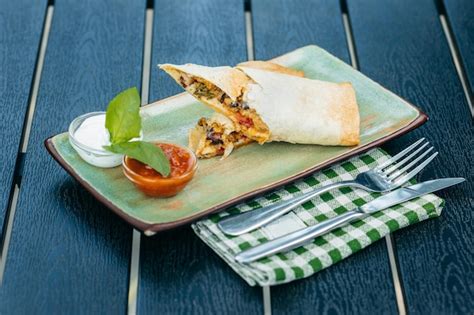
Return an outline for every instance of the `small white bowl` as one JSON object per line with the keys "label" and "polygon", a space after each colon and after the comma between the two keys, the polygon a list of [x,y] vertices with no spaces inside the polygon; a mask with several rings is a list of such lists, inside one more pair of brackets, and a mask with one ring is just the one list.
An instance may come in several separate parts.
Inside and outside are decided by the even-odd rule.
{"label": "small white bowl", "polygon": [[75,138],[75,134],[78,129],[86,119],[95,116],[105,115],[105,112],[92,112],[80,116],[74,119],[71,123],[69,127],[69,141],[71,145],[81,157],[83,160],[92,165],[103,168],[110,168],[118,166],[122,163],[123,155],[110,152],[103,149],[99,150],[90,147],[80,142]]}

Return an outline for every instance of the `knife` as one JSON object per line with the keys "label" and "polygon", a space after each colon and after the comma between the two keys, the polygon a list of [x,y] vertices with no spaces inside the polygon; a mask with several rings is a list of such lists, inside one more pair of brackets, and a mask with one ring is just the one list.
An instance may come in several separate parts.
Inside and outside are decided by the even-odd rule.
{"label": "knife", "polygon": [[429,193],[434,192],[452,186],[465,181],[465,178],[447,178],[443,179],[438,179],[424,182],[410,186],[401,188],[380,197],[362,206],[343,214],[327,220],[313,226],[307,227],[272,240],[239,253],[233,258],[240,263],[249,263],[259,259],[265,257],[278,253],[285,252],[303,245],[315,238],[353,221],[362,219],[376,212]]}

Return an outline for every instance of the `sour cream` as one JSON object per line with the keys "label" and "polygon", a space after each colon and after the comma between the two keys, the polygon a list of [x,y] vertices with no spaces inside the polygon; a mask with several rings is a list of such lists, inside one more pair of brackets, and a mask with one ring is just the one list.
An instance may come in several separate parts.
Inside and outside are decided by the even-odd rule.
{"label": "sour cream", "polygon": [[110,145],[110,136],[108,131],[105,127],[105,115],[97,115],[85,119],[79,127],[74,134],[75,139],[82,144],[91,148],[95,150],[104,151],[103,146]]}
{"label": "sour cream", "polygon": [[93,112],[78,117],[69,125],[69,142],[83,160],[92,165],[104,168],[110,168],[120,165],[122,161],[123,155],[113,153],[105,150],[102,146],[110,145],[110,138],[108,130],[105,127],[105,112]]}

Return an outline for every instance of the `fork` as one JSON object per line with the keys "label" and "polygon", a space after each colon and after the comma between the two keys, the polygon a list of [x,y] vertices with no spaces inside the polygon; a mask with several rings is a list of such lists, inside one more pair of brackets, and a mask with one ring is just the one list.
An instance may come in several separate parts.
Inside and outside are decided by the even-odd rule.
{"label": "fork", "polygon": [[437,156],[438,152],[434,152],[428,157],[422,161],[434,148],[431,145],[428,149],[429,141],[425,142],[425,138],[422,138],[380,165],[368,171],[358,174],[354,180],[349,180],[336,182],[287,200],[281,202],[243,213],[230,216],[223,219],[218,223],[218,227],[226,234],[236,236],[252,231],[268,223],[289,212],[298,206],[323,193],[336,188],[343,187],[353,187],[372,192],[386,192],[399,187],[407,182],[417,174]]}

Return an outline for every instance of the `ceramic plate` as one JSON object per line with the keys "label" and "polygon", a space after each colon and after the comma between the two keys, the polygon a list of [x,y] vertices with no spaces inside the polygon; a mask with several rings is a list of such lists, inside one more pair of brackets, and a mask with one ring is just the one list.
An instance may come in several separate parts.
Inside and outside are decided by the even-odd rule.
{"label": "ceramic plate", "polygon": [[[57,135],[46,140],[47,149],[59,163],[63,167],[100,201],[127,221],[148,235],[182,225],[246,199],[302,177],[331,164],[379,145],[420,125],[427,120],[427,116],[415,107],[368,78],[340,60],[316,46],[307,46],[274,59],[278,63],[293,68],[305,71],[305,77],[335,82],[351,82],[355,88],[361,116],[361,145],[354,147],[334,147],[311,145],[299,145],[284,143],[252,144],[234,151],[226,160],[221,161],[217,158],[199,161],[198,170],[193,180],[181,193],[172,198],[162,199],[147,197],[134,187],[123,175],[121,167],[110,169],[100,169],[85,163],[69,144],[67,132]],[[200,117],[212,115],[212,111],[187,94],[183,93],[145,106],[141,109],[145,140],[162,140],[187,145],[187,134]]]}

